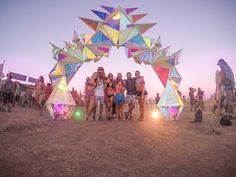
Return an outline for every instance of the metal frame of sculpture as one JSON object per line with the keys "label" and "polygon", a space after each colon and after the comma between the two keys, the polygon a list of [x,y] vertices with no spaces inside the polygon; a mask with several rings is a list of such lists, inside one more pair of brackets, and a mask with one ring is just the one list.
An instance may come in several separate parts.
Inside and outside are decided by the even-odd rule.
{"label": "metal frame of sculpture", "polygon": [[121,46],[125,48],[128,58],[133,58],[137,64],[143,63],[149,65],[151,65],[165,88],[158,104],[157,105],[165,118],[178,119],[183,107],[183,103],[178,93],[178,88],[181,81],[181,77],[175,67],[179,62],[179,58],[183,49],[169,55],[169,47],[162,48],[160,37],[156,40],[152,38],[142,36],[142,34],[155,25],[157,23],[149,23],[141,24],[135,23],[148,14],[138,14],[132,15],[131,13],[138,8],[126,8],[124,9],[120,7],[114,8],[113,7],[101,6],[107,12],[92,10],[102,21],[98,21],[80,17],[81,20],[87,24],[90,28],[94,30],[94,34],[84,34],[79,36],[74,30],[74,33],[72,43],[65,42],[65,48],[60,48],[53,44],[51,44],[53,48],[53,57],[57,62],[53,69],[50,72],[49,77],[54,87],[53,91],[46,103],[46,105],[51,115],[55,119],[67,119],[71,117],[76,105],[71,95],[67,85],[84,62],[97,61],[104,57],[109,57],[110,47],[115,46],[118,48]]}

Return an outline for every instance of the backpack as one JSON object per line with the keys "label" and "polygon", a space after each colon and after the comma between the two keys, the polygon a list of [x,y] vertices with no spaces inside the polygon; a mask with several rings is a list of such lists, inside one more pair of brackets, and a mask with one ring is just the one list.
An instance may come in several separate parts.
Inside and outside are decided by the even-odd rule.
{"label": "backpack", "polygon": [[225,115],[221,117],[223,118],[220,119],[220,125],[225,126],[231,126],[232,124],[230,117],[231,117],[233,116],[229,116]]}

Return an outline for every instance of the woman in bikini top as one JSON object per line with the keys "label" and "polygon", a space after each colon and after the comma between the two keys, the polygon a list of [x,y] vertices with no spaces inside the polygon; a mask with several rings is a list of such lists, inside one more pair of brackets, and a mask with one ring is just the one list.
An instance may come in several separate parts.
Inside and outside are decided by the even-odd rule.
{"label": "woman in bikini top", "polygon": [[86,120],[88,120],[90,118],[91,114],[94,109],[95,105],[95,91],[97,80],[97,72],[95,72],[95,74],[94,72],[92,76],[88,81],[87,83],[86,81],[86,98],[87,96],[86,105]]}
{"label": "woman in bikini top", "polygon": [[114,91],[115,87],[114,86],[113,77],[112,73],[109,73],[108,76],[106,87],[106,96],[109,98],[113,96],[114,96]]}
{"label": "woman in bikini top", "polygon": [[109,72],[108,77],[106,81],[106,93],[105,91],[106,97],[106,116],[108,120],[110,120],[114,117],[112,117],[113,109],[114,93],[114,84],[113,75],[114,74],[110,73]]}
{"label": "woman in bikini top", "polygon": [[144,94],[145,88],[145,82],[143,77],[141,76],[137,78],[136,79],[136,86],[137,96],[142,96]]}
{"label": "woman in bikini top", "polygon": [[93,77],[87,82],[86,95],[87,96],[94,96],[96,85],[97,73],[95,73],[91,76]]}

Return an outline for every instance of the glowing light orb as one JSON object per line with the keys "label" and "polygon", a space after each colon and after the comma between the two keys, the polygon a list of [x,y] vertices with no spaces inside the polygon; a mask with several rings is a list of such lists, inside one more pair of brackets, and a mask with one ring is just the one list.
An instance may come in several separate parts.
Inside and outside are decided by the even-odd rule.
{"label": "glowing light orb", "polygon": [[78,111],[76,113],[77,118],[78,117],[82,114]]}
{"label": "glowing light orb", "polygon": [[160,117],[160,113],[157,111],[153,111],[151,115],[152,118],[154,119],[158,119]]}

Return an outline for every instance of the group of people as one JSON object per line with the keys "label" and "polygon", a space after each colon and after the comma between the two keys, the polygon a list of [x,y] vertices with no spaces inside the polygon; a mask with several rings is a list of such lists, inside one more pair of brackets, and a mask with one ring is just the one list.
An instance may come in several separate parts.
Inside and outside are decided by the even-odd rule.
{"label": "group of people", "polygon": [[[93,113],[93,120],[96,120],[96,109],[99,104],[99,108],[100,107],[98,120],[103,120],[103,112],[105,107],[105,113],[107,120],[115,119],[120,120],[128,119],[132,120],[133,116],[133,112],[135,105],[136,100],[138,101],[140,109],[140,114],[138,120],[142,121],[144,118],[145,103],[145,99],[147,92],[145,89],[145,84],[144,77],[140,75],[140,72],[138,71],[135,72],[135,77],[132,77],[132,74],[129,72],[126,73],[126,79],[123,79],[121,73],[117,73],[117,77],[114,77],[112,73],[110,73],[106,76],[105,72],[103,67],[98,67],[96,72],[93,73],[91,77],[87,77],[85,85],[84,94],[86,105],[86,120],[89,120]],[[124,105],[126,102],[128,105],[128,110],[124,112]],[[117,116],[113,117],[114,113]],[[126,90],[126,95],[124,94]]]}
{"label": "group of people", "polygon": [[16,104],[20,105],[23,107],[27,105],[30,107],[34,107],[39,108],[40,113],[42,116],[42,107],[46,100],[49,96],[52,91],[52,87],[50,83],[46,85],[45,85],[43,76],[40,76],[34,87],[35,88],[30,89],[30,88],[26,89],[21,87],[20,83],[16,81],[16,82],[12,81],[12,77],[11,73],[7,73],[7,79],[1,84],[0,91],[0,111],[11,111],[11,110],[15,105]]}
{"label": "group of people", "polygon": [[[197,108],[201,108],[201,110],[204,110],[205,107],[204,102],[204,92],[205,91],[201,90],[200,86],[198,89],[191,87],[189,89],[190,106],[191,113],[193,111],[196,111]],[[195,94],[196,90],[197,92],[196,97]]]}

